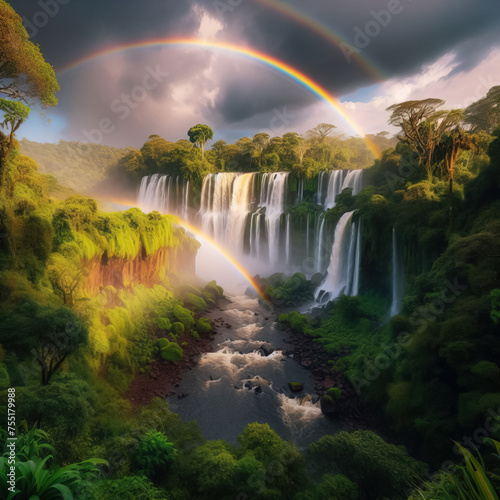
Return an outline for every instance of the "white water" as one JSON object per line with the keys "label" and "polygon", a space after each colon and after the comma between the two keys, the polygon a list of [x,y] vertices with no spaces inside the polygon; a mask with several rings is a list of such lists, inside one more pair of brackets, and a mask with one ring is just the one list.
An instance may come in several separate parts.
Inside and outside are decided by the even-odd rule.
{"label": "white water", "polygon": [[[293,194],[288,184],[289,172],[263,173],[248,173],[226,172],[208,175],[203,179],[199,209],[195,212],[190,185],[179,177],[155,174],[142,179],[138,200],[139,207],[148,212],[154,210],[178,215],[199,228],[236,257],[253,274],[257,273],[264,275],[277,271],[290,272],[299,268],[308,275],[326,271],[331,260],[330,253],[334,228],[329,227],[324,212],[318,212],[312,220],[309,213],[306,220],[300,223],[284,212],[288,207],[304,199],[304,181],[299,179]],[[319,174],[317,195],[315,200],[323,211],[333,208],[336,203],[336,198],[345,188],[351,188],[354,196],[362,188],[362,170],[333,170]],[[353,245],[349,260],[354,267],[359,261],[358,246]],[[199,268],[209,266],[212,258],[201,251],[199,260],[204,259]],[[298,230],[291,227],[306,229],[306,236],[297,234]],[[355,283],[351,283],[349,293],[357,293]],[[297,241],[305,242],[297,248]]]}
{"label": "white water", "polygon": [[392,235],[392,301],[390,313],[391,317],[400,313],[402,307],[403,285],[404,273],[403,275],[401,259],[398,251],[396,231],[393,226]]}
{"label": "white water", "polygon": [[318,301],[323,302],[334,299],[343,293],[347,295],[354,295],[358,293],[359,287],[359,268],[361,236],[360,230],[356,228],[356,224],[352,223],[353,210],[344,214],[340,219],[335,229],[334,241],[326,277],[315,293],[315,297]]}

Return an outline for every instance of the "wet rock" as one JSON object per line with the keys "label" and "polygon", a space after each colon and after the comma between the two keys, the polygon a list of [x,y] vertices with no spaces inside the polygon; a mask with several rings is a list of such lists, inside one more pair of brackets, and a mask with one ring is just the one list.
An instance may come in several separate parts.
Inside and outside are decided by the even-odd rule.
{"label": "wet rock", "polygon": [[304,384],[297,382],[292,382],[292,381],[288,383],[289,389],[293,392],[299,392],[303,391],[304,387]]}
{"label": "wet rock", "polygon": [[258,394],[262,393],[262,389],[260,385],[258,385],[255,389],[255,393]]}
{"label": "wet rock", "polygon": [[274,350],[271,346],[270,344],[262,344],[259,349],[262,353],[263,355],[267,357],[268,356],[274,352]]}
{"label": "wet rock", "polygon": [[249,389],[250,389],[254,386],[253,385],[251,381],[247,381],[244,386]]}
{"label": "wet rock", "polygon": [[301,365],[305,368],[310,368],[312,364],[312,361],[309,359],[305,359],[301,361]]}
{"label": "wet rock", "polygon": [[321,400],[320,405],[322,413],[326,415],[332,415],[338,412],[338,404],[331,397],[327,396],[322,396],[320,402]]}

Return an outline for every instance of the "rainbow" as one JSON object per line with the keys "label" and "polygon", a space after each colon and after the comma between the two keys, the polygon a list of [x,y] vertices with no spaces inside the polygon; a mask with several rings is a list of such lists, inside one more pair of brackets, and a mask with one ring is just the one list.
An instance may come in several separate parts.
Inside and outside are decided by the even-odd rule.
{"label": "rainbow", "polygon": [[98,59],[120,53],[128,50],[169,46],[196,46],[216,49],[244,56],[264,64],[290,77],[304,87],[328,103],[359,136],[363,139],[375,158],[381,158],[380,150],[373,141],[364,136],[363,130],[349,115],[338,100],[325,89],[306,75],[284,62],[269,55],[250,48],[239,46],[224,42],[202,40],[191,38],[168,38],[166,39],[156,39],[119,45],[98,51],[74,61],[57,72],[60,76],[69,71]]}
{"label": "rainbow", "polygon": [[[173,217],[176,222],[175,223],[183,227],[205,241],[218,251],[250,284],[264,301],[268,301],[268,298],[259,285],[246,269],[225,249],[221,246],[209,236],[186,221],[174,215]],[[121,198],[114,196],[116,197],[106,198],[106,201],[109,202],[128,207],[137,207],[137,202],[128,198]]]}
{"label": "rainbow", "polygon": [[226,250],[222,247],[209,236],[208,235],[179,217],[175,216],[178,221],[178,224],[207,242],[219,252],[225,259],[229,261],[250,284],[264,301],[268,301],[269,300],[267,296],[263,291],[255,280],[245,268]]}
{"label": "rainbow", "polygon": [[255,0],[260,4],[287,17],[309,29],[340,50],[348,50],[351,58],[376,82],[381,82],[385,80],[385,76],[380,70],[366,55],[361,56],[359,51],[337,34],[330,28],[326,25],[302,11],[281,0]]}

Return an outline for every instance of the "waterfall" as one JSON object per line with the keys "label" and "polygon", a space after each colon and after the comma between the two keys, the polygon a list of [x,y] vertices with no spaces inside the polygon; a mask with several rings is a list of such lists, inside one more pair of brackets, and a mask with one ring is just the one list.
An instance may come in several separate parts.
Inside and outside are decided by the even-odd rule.
{"label": "waterfall", "polygon": [[358,291],[359,276],[355,275],[359,270],[359,265],[356,266],[358,251],[360,244],[360,232],[352,222],[353,211],[344,214],[340,219],[335,229],[334,240],[330,261],[326,277],[317,290],[315,294],[316,299],[321,302],[325,302],[333,299],[344,293],[348,295],[353,295],[354,291]]}
{"label": "waterfall", "polygon": [[403,281],[404,275],[402,271],[402,265],[400,256],[398,250],[396,232],[395,228],[393,226],[392,235],[392,301],[390,313],[391,317],[398,314],[402,310]]}
{"label": "waterfall", "polygon": [[278,172],[274,173],[264,173],[262,181],[259,207],[265,207],[265,218],[269,250],[269,263],[274,264],[279,262],[280,221],[285,205],[288,176],[288,172]]}
{"label": "waterfall", "polygon": [[316,255],[315,253],[316,261],[316,272],[322,272],[323,267],[322,262],[323,264],[323,255],[322,251],[323,245],[323,239],[325,223],[325,217],[323,213],[318,220],[319,229],[318,234],[316,245]]}
{"label": "waterfall", "polygon": [[153,175],[144,177],[141,181],[140,189],[138,199],[138,206],[145,212],[158,211],[161,213],[172,213],[180,216],[185,219],[188,219],[189,201],[189,181],[185,181],[178,176],[173,177],[169,175],[153,174]]}
{"label": "waterfall", "polygon": [[[348,186],[357,194],[362,186],[362,170],[333,170],[320,172],[318,179],[318,192],[313,200],[318,202],[318,213],[307,215],[307,219],[299,224],[291,214],[284,215],[288,204],[300,203],[304,198],[304,179],[297,179],[297,184],[289,182],[289,172],[257,173],[226,172],[209,174],[203,178],[199,203],[193,201],[194,185],[180,176],[159,174],[144,177],[141,181],[138,198],[138,206],[146,212],[155,211],[175,214],[197,227],[238,258],[248,256],[246,263],[253,272],[268,272],[271,266],[277,271],[288,271],[310,259],[315,261],[308,266],[307,274],[326,271],[329,261],[331,235],[325,211],[335,206],[336,197]],[[350,268],[359,270],[359,249],[354,240],[359,241],[355,234],[349,238],[354,244],[346,250]],[[358,286],[355,280],[350,282],[348,292],[355,295]],[[299,248],[293,248],[294,242],[301,242]],[[357,225],[349,231],[360,231]],[[301,235],[296,236],[295,231],[301,231]]]}
{"label": "waterfall", "polygon": [[361,253],[361,218],[357,224],[356,249],[354,269],[354,275],[353,280],[352,291],[351,296],[357,296],[359,292],[360,271]]}
{"label": "waterfall", "polygon": [[[362,170],[332,170],[327,173],[325,172],[320,173],[318,180],[318,203],[326,209],[334,208],[336,204],[336,198],[345,188],[352,188],[353,197],[358,194],[362,187]],[[327,194],[323,203],[322,204],[320,195],[324,181],[322,174],[328,177]]]}
{"label": "waterfall", "polygon": [[286,260],[287,266],[290,262],[290,214],[286,214],[286,240],[285,244]]}
{"label": "waterfall", "polygon": [[309,244],[310,234],[309,236],[310,230],[310,215],[308,212],[307,216],[306,229],[306,260],[310,259],[309,258]]}

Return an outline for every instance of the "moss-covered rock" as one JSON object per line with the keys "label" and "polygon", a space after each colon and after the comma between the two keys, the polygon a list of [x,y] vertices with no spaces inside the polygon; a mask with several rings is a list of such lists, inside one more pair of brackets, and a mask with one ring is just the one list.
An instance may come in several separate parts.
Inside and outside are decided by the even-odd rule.
{"label": "moss-covered rock", "polygon": [[182,334],[185,330],[184,324],[180,322],[174,322],[172,325],[172,333],[177,336]]}
{"label": "moss-covered rock", "polygon": [[156,322],[158,327],[159,328],[168,332],[170,331],[172,326],[170,321],[168,318],[164,318],[160,317],[161,318],[157,318]]}
{"label": "moss-covered rock", "polygon": [[213,327],[209,319],[204,317],[203,317],[198,320],[197,325],[197,329],[200,334],[207,334],[213,331]]}
{"label": "moss-covered rock", "polygon": [[208,308],[207,304],[204,299],[192,293],[188,293],[186,296],[185,303],[191,305],[193,309],[199,312],[206,310]]}
{"label": "moss-covered rock", "polygon": [[174,342],[170,342],[170,343],[161,349],[161,358],[169,361],[174,362],[179,361],[183,359],[183,350],[178,344]]}
{"label": "moss-covered rock", "polygon": [[303,391],[304,387],[304,384],[302,383],[290,381],[288,384],[289,387],[292,392],[299,392]]}
{"label": "moss-covered rock", "polygon": [[176,305],[173,310],[173,313],[176,319],[184,325],[185,329],[189,329],[194,326],[194,321],[192,313],[187,309],[179,305]]}
{"label": "moss-covered rock", "polygon": [[160,350],[164,347],[165,347],[169,344],[169,340],[165,338],[162,338],[158,340],[158,345],[160,349]]}

